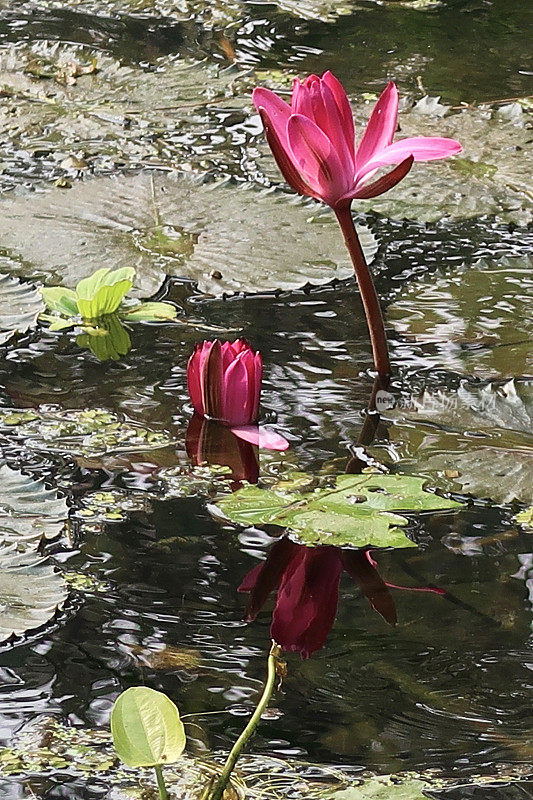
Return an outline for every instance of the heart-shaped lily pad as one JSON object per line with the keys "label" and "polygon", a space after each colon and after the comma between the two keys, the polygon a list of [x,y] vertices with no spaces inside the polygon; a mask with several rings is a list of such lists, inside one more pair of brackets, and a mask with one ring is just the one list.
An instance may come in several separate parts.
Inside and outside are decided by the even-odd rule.
{"label": "heart-shaped lily pad", "polygon": [[59,498],[54,490],[47,489],[43,481],[30,478],[0,462],[0,545],[13,544],[18,550],[30,548],[35,549],[42,539],[53,539],[60,534],[68,514],[68,508],[65,499]]}
{"label": "heart-shaped lily pad", "polygon": [[[206,183],[192,177],[178,174],[142,173],[131,177],[97,179],[79,183],[65,194],[59,190],[32,198],[17,198],[5,202],[0,220],[0,243],[21,258],[19,272],[39,273],[70,288],[102,265],[102,252],[114,268],[134,267],[137,274],[137,287],[145,296],[157,291],[166,274],[195,281],[201,291],[217,296],[242,292],[256,293],[298,289],[308,284],[319,285],[352,276],[353,270],[333,215],[315,204],[302,202],[284,193],[228,182]],[[369,230],[362,228],[360,234],[367,257],[371,261],[378,243]]]}
{"label": "heart-shaped lily pad", "polygon": [[38,314],[45,308],[39,289],[30,283],[26,283],[6,274],[0,274],[0,344],[4,343],[17,333],[23,333],[36,326]]}
{"label": "heart-shaped lily pad", "polygon": [[495,261],[481,261],[473,266],[436,275],[432,274],[404,286],[399,297],[387,310],[388,320],[409,344],[399,355],[403,364],[416,366],[418,357],[410,346],[411,341],[424,348],[424,363],[448,368],[456,372],[472,374],[481,377],[524,375],[531,374],[533,367],[533,352],[531,346],[533,327],[531,308],[533,297],[532,258],[505,258]]}

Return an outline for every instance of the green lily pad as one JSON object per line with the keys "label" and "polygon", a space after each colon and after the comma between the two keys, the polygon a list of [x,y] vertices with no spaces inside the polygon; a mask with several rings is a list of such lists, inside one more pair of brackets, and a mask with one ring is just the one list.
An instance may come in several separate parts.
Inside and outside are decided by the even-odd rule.
{"label": "green lily pad", "polygon": [[425,393],[421,396],[412,398],[407,406],[387,413],[395,423],[389,428],[390,444],[372,448],[377,458],[387,461],[386,453],[393,451],[392,460],[396,462],[401,459],[403,470],[423,471],[435,484],[448,488],[454,486],[469,494],[502,503],[509,503],[515,500],[533,503],[533,450],[530,433],[533,419],[533,383],[529,381],[494,382],[481,387],[464,381],[456,392]]}
{"label": "green lily pad", "polygon": [[533,363],[531,341],[533,334],[533,322],[530,309],[533,298],[532,258],[505,258],[497,261],[481,261],[473,266],[442,274],[431,274],[420,280],[415,280],[404,287],[399,297],[387,310],[387,319],[401,335],[424,348],[424,362],[480,377],[507,377],[531,374]]}
{"label": "green lily pad", "polygon": [[19,552],[16,545],[0,544],[0,642],[27,634],[47,624],[63,606],[68,594],[68,590],[62,575],[57,572],[49,560],[34,552]]}
{"label": "green lily pad", "polygon": [[4,343],[16,334],[25,332],[36,326],[38,314],[45,308],[39,291],[33,284],[23,282],[7,274],[0,274],[0,344]]}
{"label": "green lily pad", "polygon": [[367,779],[361,784],[336,793],[332,796],[331,800],[426,800],[427,796],[422,790],[432,788],[427,783],[413,778],[401,779],[394,777],[392,780],[390,776],[377,776]]}
{"label": "green lily pad", "polygon": [[0,409],[0,429],[3,433],[24,441],[25,447],[36,450],[91,457],[130,451],[138,452],[169,447],[174,442],[167,434],[150,430],[139,424],[127,421],[121,416],[103,409],[73,410],[63,410],[48,406],[27,412],[16,409]]}
{"label": "green lily pad", "polygon": [[68,507],[64,498],[59,498],[54,490],[47,489],[43,481],[30,478],[4,464],[0,462],[0,545],[14,545],[19,551],[30,548],[35,550],[42,539],[49,540],[59,536],[65,524],[68,514]]}
{"label": "green lily pad", "polygon": [[302,542],[309,545],[328,544],[339,546],[348,545],[358,547],[416,547],[415,543],[409,540],[401,528],[407,524],[407,519],[401,515],[401,511],[434,511],[458,508],[461,504],[424,491],[425,480],[411,476],[372,474],[336,476],[333,488],[317,488],[311,491],[300,491],[302,475],[298,475],[291,481],[282,481],[267,490],[251,485],[220,499],[214,508],[234,523],[245,526],[276,525],[292,530]]}
{"label": "green lily pad", "polygon": [[[107,261],[116,268],[133,267],[137,272],[136,287],[145,296],[154,293],[167,275],[189,279],[197,283],[201,291],[217,296],[242,292],[251,293],[298,289],[308,284],[319,285],[352,276],[353,271],[333,214],[315,204],[302,202],[284,193],[225,182],[206,183],[187,175],[152,173],[142,173],[131,177],[88,180],[75,186],[66,194],[59,190],[36,197],[11,199],[4,202],[0,223],[0,240],[3,246],[20,257],[19,271],[43,274],[72,288],[82,278],[91,275],[105,252]],[[164,233],[169,240],[189,242],[180,254],[149,245],[155,232]],[[364,228],[359,231],[367,257],[371,260],[377,249],[377,242],[369,230]]]}

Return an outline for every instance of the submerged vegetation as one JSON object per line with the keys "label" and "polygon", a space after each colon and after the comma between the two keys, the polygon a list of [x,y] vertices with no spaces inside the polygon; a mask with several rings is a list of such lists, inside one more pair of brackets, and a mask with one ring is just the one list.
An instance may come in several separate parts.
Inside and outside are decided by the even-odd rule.
{"label": "submerged vegetation", "polygon": [[533,205],[527,180],[533,104],[527,94],[522,15],[516,0],[483,6],[430,1],[278,0],[268,3],[143,0],[9,0],[0,11],[0,203],[0,700],[2,704],[0,791],[11,797],[134,800],[416,800],[431,797],[513,800],[530,790],[532,753],[523,710],[527,706],[532,560],[531,224]]}

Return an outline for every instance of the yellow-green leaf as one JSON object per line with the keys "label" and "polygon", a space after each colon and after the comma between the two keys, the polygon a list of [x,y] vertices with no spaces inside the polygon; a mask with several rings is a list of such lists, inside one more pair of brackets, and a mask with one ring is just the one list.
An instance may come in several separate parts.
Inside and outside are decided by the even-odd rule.
{"label": "yellow-green leaf", "polygon": [[59,286],[52,287],[43,287],[41,290],[42,297],[48,309],[52,311],[56,311],[66,316],[76,316],[78,313],[77,299],[76,294],[73,290]]}
{"label": "yellow-green leaf", "polygon": [[82,299],[79,295],[77,301],[80,314],[85,319],[95,319],[112,313],[116,311],[125,296],[132,287],[133,283],[129,280],[122,280],[110,286],[106,285],[100,287],[91,299]]}
{"label": "yellow-green leaf", "polygon": [[164,694],[144,686],[130,687],[118,697],[111,714],[111,730],[116,751],[122,761],[130,767],[147,767],[176,762],[182,754],[187,741],[177,706]]}

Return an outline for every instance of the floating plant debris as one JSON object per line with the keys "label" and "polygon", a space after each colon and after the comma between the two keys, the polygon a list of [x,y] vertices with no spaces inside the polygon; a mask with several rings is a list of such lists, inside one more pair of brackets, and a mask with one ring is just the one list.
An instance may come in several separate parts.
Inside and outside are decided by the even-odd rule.
{"label": "floating plant debris", "polygon": [[97,457],[110,453],[158,449],[170,446],[173,442],[167,434],[150,430],[139,424],[127,421],[121,416],[103,409],[65,410],[50,406],[46,406],[30,411],[20,411],[16,409],[0,409],[0,430],[24,442],[27,448],[74,455]]}

